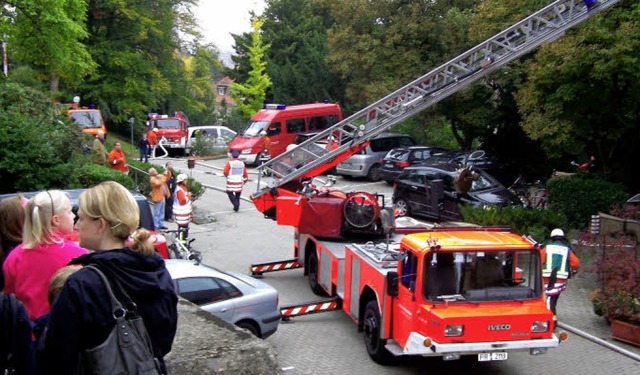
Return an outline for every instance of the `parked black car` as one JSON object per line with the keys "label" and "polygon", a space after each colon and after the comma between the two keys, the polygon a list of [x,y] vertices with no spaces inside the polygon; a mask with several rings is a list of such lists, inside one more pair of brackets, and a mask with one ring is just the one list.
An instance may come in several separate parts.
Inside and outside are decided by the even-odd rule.
{"label": "parked black car", "polygon": [[444,163],[438,165],[406,167],[395,181],[392,200],[399,216],[416,215],[440,221],[453,220],[461,220],[462,216],[458,207],[462,204],[469,204],[476,207],[501,206],[521,206],[522,204],[516,195],[511,192],[494,178],[483,170],[474,168],[468,173],[469,180],[468,191],[464,192],[465,188],[458,177],[462,171],[456,163]]}
{"label": "parked black car", "polygon": [[391,185],[406,167],[423,163],[435,154],[440,154],[446,152],[446,150],[442,148],[429,146],[411,146],[407,147],[400,147],[390,150],[383,159],[381,163],[381,167],[379,173],[380,178]]}
{"label": "parked black car", "polygon": [[449,151],[434,155],[426,161],[426,164],[433,165],[443,163],[454,163],[460,166],[467,166],[482,170],[488,173],[505,186],[509,186],[515,181],[518,176],[518,167],[513,163],[502,160],[495,156],[483,150],[475,150],[473,151]]}

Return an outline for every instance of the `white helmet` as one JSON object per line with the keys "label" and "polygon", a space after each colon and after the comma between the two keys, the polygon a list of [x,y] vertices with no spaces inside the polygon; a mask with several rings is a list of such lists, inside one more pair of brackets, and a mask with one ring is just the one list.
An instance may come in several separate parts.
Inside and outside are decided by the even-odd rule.
{"label": "white helmet", "polygon": [[268,135],[267,134],[266,130],[262,130],[260,133],[260,135],[264,136]]}
{"label": "white helmet", "polygon": [[294,149],[298,146],[295,144],[290,144],[286,147],[286,151],[289,151]]}
{"label": "white helmet", "polygon": [[551,238],[558,237],[564,237],[564,233],[562,229],[556,228],[557,229],[553,229],[550,236]]}
{"label": "white helmet", "polygon": [[186,180],[187,180],[188,176],[185,174],[179,174],[176,178],[176,183],[180,183]]}
{"label": "white helmet", "polygon": [[155,127],[151,130],[154,132],[158,132],[159,129],[156,127]]}

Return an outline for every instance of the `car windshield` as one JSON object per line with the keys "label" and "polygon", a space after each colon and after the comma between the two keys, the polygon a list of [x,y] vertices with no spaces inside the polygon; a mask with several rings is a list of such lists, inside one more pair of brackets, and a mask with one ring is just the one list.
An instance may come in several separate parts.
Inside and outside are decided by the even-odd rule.
{"label": "car windshield", "polygon": [[156,121],[155,127],[159,129],[179,129],[180,127],[180,121],[175,119],[161,119]]}
{"label": "car windshield", "polygon": [[267,124],[268,126],[268,121],[249,121],[245,128],[242,132],[242,135],[246,137],[259,136],[259,135],[262,130],[266,130]]}
{"label": "car windshield", "polygon": [[423,298],[428,301],[461,301],[471,302],[494,301],[520,301],[538,298],[542,295],[542,288],[539,252],[530,250],[512,251],[478,251],[445,253],[441,252],[433,252],[426,255],[424,261]]}
{"label": "car windshield", "polygon": [[385,159],[389,159],[400,160],[407,157],[409,151],[405,149],[391,149],[385,157]]}
{"label": "car windshield", "polygon": [[101,118],[99,113],[95,111],[78,111],[74,112],[69,113],[73,122],[80,125],[84,128],[102,128],[102,123]]}
{"label": "car windshield", "polygon": [[477,178],[473,180],[471,188],[468,192],[475,192],[495,188],[500,186],[499,182],[485,172],[484,171],[475,169],[474,172],[477,176]]}

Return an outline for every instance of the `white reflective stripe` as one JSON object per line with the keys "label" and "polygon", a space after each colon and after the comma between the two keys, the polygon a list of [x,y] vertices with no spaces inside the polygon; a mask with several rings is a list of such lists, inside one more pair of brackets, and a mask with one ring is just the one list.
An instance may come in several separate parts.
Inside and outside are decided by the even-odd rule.
{"label": "white reflective stripe", "polygon": [[557,272],[556,276],[562,279],[566,279],[569,277],[569,273],[567,269],[567,264],[569,252],[569,248],[565,246],[559,245],[550,244],[545,247],[546,257],[545,266],[543,270],[543,277],[550,277],[552,272],[553,266],[553,256],[557,255],[561,257],[561,263],[560,267]]}

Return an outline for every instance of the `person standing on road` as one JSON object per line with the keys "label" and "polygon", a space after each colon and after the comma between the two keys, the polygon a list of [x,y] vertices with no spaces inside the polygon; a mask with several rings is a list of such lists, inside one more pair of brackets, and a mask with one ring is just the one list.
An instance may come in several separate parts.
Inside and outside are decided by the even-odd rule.
{"label": "person standing on road", "polygon": [[[82,246],[96,251],[75,259],[69,264],[84,266],[68,277],[52,306],[48,320],[44,342],[44,350],[38,358],[38,367],[51,374],[89,373],[90,369],[82,360],[85,351],[103,344],[114,328],[116,321],[103,280],[96,272],[86,266],[90,265],[98,268],[106,277],[119,299],[124,295],[132,301],[126,306],[135,306],[147,330],[154,355],[160,363],[162,373],[166,373],[163,357],[170,352],[177,328],[177,297],[173,282],[162,257],[156,253],[147,230],[138,228],[140,212],[136,201],[128,190],[116,182],[107,181],[86,190],[80,195],[77,228]],[[134,243],[129,247],[124,246],[131,236]]]}
{"label": "person standing on road", "polygon": [[149,157],[155,158],[155,153],[157,145],[157,136],[158,128],[153,127],[155,128],[151,129],[147,132],[147,136],[149,144]]}
{"label": "person standing on road", "polygon": [[192,209],[192,195],[188,190],[186,184],[187,178],[188,178],[186,174],[179,174],[176,178],[176,188],[173,206],[173,211],[175,218],[175,222],[179,228],[185,228],[183,240],[187,238],[189,225],[191,221]]}
{"label": "person standing on road", "polygon": [[108,153],[104,145],[105,140],[104,138],[104,134],[102,130],[99,130],[93,142],[92,148],[91,159],[94,164],[105,166],[108,157]]}
{"label": "person standing on road", "polygon": [[267,135],[266,129],[260,132],[260,138],[258,142],[259,148],[259,152],[258,159],[259,165],[263,164],[271,158],[270,153],[270,149],[271,143],[270,139]]}
{"label": "person standing on road", "polygon": [[149,145],[148,137],[146,133],[144,133],[140,139],[137,144],[137,148],[139,149],[140,155],[140,160],[138,161],[148,163],[149,151],[150,143]]}
{"label": "person standing on road", "polygon": [[168,229],[164,224],[165,205],[166,203],[165,199],[170,195],[168,186],[166,184],[166,175],[158,173],[156,169],[152,167],[149,169],[149,173],[151,189],[151,199],[153,203],[153,216],[154,226],[158,229]]}
{"label": "person standing on road", "polygon": [[121,144],[118,142],[116,142],[113,149],[109,154],[108,159],[111,169],[121,171],[123,174],[128,175],[129,171],[126,161],[125,155],[121,148]]}
{"label": "person standing on road", "polygon": [[164,220],[168,222],[173,222],[173,204],[175,193],[176,185],[173,166],[172,162],[167,162],[165,165],[165,169],[164,174],[166,177],[168,190],[170,195],[166,198],[165,203],[165,209]]}
{"label": "person standing on road", "polygon": [[240,153],[236,150],[231,151],[232,159],[225,164],[223,173],[226,178],[226,189],[229,199],[233,206],[233,210],[238,213],[239,210],[241,193],[244,184],[248,179],[248,173],[245,165],[242,161],[238,159]]}
{"label": "person standing on road", "polygon": [[549,307],[554,315],[554,320],[557,320],[556,306],[560,295],[567,287],[567,280],[578,271],[580,264],[579,259],[570,248],[567,240],[562,229],[557,228],[551,231],[551,243],[547,244],[544,248],[541,255],[545,290]]}
{"label": "person standing on road", "polygon": [[25,221],[23,231],[23,242],[10,252],[3,264],[3,271],[5,279],[4,292],[14,294],[24,305],[31,321],[50,311],[50,307],[47,296],[50,279],[56,271],[63,267],[71,260],[87,253],[87,251],[65,237],[73,231],[74,221],[74,215],[70,201],[67,195],[59,190],[51,190],[38,193],[28,201],[25,210]]}

